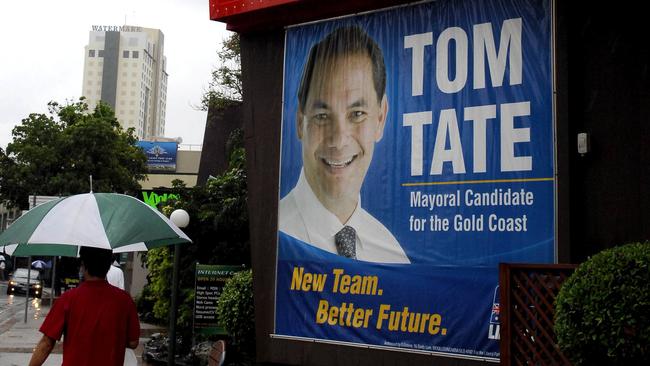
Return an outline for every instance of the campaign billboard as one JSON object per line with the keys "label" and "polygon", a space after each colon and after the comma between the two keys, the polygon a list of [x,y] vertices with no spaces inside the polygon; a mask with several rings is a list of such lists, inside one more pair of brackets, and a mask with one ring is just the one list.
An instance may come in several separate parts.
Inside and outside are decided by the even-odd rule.
{"label": "campaign billboard", "polygon": [[143,150],[147,158],[147,167],[149,172],[176,172],[176,165],[178,142],[139,141],[138,140],[137,145]]}
{"label": "campaign billboard", "polygon": [[282,134],[279,193],[278,247],[274,336],[497,361],[499,356],[498,262],[552,263],[555,259],[555,198],[552,17],[552,1],[496,1],[440,0],[292,27],[286,30]]}

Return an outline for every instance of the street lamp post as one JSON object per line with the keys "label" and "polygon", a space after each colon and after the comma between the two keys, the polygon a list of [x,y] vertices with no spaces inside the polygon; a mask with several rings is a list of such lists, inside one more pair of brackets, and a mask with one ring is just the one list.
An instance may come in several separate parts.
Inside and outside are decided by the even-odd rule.
{"label": "street lamp post", "polygon": [[[175,365],[176,339],[176,324],[177,314],[179,270],[180,262],[180,244],[174,244],[174,260],[173,269],[172,288],[171,309],[169,328],[168,364],[169,365]],[[182,209],[177,209],[171,213],[170,218],[173,223],[180,228],[185,228],[189,223],[190,218],[188,213]]]}

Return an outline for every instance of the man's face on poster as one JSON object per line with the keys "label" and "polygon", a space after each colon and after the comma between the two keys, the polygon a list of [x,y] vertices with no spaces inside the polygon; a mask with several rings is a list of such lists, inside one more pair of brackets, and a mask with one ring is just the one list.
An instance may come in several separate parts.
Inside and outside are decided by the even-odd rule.
{"label": "man's face on poster", "polygon": [[385,94],[379,101],[374,87],[371,61],[368,55],[362,54],[352,54],[325,60],[319,60],[315,65],[304,109],[298,111],[298,134],[302,144],[302,159],[306,178],[321,203],[345,198],[356,201],[373,155],[374,144],[382,138],[388,106]]}

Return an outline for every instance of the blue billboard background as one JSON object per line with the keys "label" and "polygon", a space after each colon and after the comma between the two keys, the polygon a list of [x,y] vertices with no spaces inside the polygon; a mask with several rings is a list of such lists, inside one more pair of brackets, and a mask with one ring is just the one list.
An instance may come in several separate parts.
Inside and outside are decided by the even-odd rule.
{"label": "blue billboard background", "polygon": [[[280,232],[279,239],[276,317],[276,334],[366,344],[471,357],[498,358],[498,336],[494,334],[494,292],[498,283],[497,266],[500,262],[553,263],[555,255],[554,228],[554,157],[552,80],[551,1],[491,1],[443,0],[291,28],[286,37],[280,197],[285,197],[295,185],[302,167],[301,145],[296,132],[297,90],[310,47],[334,30],[347,24],[361,27],[381,46],[386,65],[389,112],[382,140],[375,145],[374,156],[360,194],[362,206],[394,234],[412,264],[392,265],[353,261],[319,250]],[[390,330],[378,323],[385,305],[402,311],[404,307],[418,314],[439,314],[444,332]],[[318,323],[322,314],[325,300],[331,309],[344,303],[373,310],[366,325]],[[341,271],[378,281],[382,294],[342,294],[333,283]],[[304,276],[299,273],[328,274],[321,291],[306,291],[297,285]],[[421,73],[416,69],[417,48],[408,42],[413,39],[423,40]],[[431,114],[418,128],[407,121],[417,113]],[[447,151],[461,152],[462,160],[440,158]],[[446,75],[436,71],[446,62],[448,66]],[[486,120],[477,122],[476,111],[481,110]],[[413,87],[419,78],[422,88]],[[440,58],[444,48],[449,57]],[[505,65],[499,74],[498,62]],[[516,59],[519,44],[521,60]],[[445,44],[445,36],[453,39]]]}

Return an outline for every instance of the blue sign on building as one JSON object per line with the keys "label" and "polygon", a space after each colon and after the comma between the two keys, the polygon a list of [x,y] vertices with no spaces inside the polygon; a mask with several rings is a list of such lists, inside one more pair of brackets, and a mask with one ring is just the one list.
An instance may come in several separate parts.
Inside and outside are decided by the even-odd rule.
{"label": "blue sign on building", "polygon": [[136,144],[143,149],[147,157],[147,164],[149,172],[176,172],[176,162],[178,145],[177,142],[161,142],[139,141]]}

